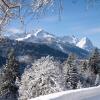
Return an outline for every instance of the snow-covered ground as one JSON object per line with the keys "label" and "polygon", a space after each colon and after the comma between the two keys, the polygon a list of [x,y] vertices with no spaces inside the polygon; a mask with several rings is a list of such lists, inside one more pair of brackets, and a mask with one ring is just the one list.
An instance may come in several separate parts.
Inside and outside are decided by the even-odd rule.
{"label": "snow-covered ground", "polygon": [[57,93],[51,94],[45,96],[41,96],[30,100],[100,100],[100,86],[96,87],[94,87],[81,89],[66,91]]}

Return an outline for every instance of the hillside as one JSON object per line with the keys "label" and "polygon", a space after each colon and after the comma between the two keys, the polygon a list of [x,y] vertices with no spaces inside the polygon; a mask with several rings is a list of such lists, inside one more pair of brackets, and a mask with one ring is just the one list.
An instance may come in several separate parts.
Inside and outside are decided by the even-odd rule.
{"label": "hillside", "polygon": [[14,48],[15,49],[15,53],[17,57],[19,56],[23,56],[28,55],[32,57],[34,59],[39,58],[43,56],[49,56],[47,55],[54,56],[56,58],[63,58],[61,59],[66,58],[67,58],[67,54],[64,53],[58,50],[56,50],[52,48],[49,47],[49,46],[41,44],[35,43],[20,42],[8,39],[4,39],[6,40],[4,42],[0,42],[0,48],[1,56],[6,57],[7,50],[10,48]]}
{"label": "hillside", "polygon": [[4,38],[6,39],[2,39],[4,40],[0,42],[0,62],[1,66],[0,67],[2,67],[2,65],[6,63],[6,59],[7,53],[9,49],[10,48],[14,48],[14,50],[16,57],[20,63],[20,67],[21,65],[20,70],[22,74],[24,72],[24,68],[28,65],[30,66],[33,61],[34,63],[34,60],[39,59],[42,57],[45,57],[49,55],[54,57],[56,60],[60,60],[61,62],[67,59],[68,55],[71,53],[75,53],[78,58],[87,58],[89,54],[88,52],[84,50],[73,46],[74,45],[69,44],[66,46],[65,47],[65,48],[67,52],[68,53],[65,53],[57,49],[56,50],[56,45],[52,45],[36,43],[21,41],[12,40],[8,38]]}
{"label": "hillside", "polygon": [[30,99],[33,100],[100,100],[100,86],[96,87],[94,87],[81,89],[73,90],[62,92],[52,94],[44,96],[41,96],[34,99]]}
{"label": "hillside", "polygon": [[41,57],[50,55],[51,56],[55,56],[53,57],[59,60],[61,60],[61,61],[66,59],[69,53],[73,53],[76,54],[77,57],[82,58],[87,58],[89,54],[88,52],[84,50],[70,44],[64,45],[62,46],[66,49],[66,53],[63,52],[55,48],[58,46],[55,44],[49,44],[51,45],[47,44],[43,44],[37,43],[27,42],[21,41],[11,40],[7,38],[5,38],[4,42],[0,42],[0,48],[1,56],[6,57],[8,49],[13,47],[15,49],[15,53],[18,58],[25,57],[26,59],[26,57],[28,58],[29,57],[33,59],[33,60],[36,59],[41,58]]}

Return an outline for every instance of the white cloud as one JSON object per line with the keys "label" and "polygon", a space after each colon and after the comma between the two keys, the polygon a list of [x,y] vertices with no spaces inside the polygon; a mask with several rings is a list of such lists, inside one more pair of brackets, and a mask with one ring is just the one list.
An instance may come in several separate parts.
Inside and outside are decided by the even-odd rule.
{"label": "white cloud", "polygon": [[16,33],[14,34],[19,33],[23,33],[23,30],[16,28],[11,28],[7,31],[11,33]]}
{"label": "white cloud", "polygon": [[43,17],[45,18],[39,20],[43,21],[50,22],[58,21],[59,20],[58,16],[50,16],[48,17]]}
{"label": "white cloud", "polygon": [[85,32],[88,34],[96,34],[100,33],[100,27],[96,27],[94,28],[89,29]]}

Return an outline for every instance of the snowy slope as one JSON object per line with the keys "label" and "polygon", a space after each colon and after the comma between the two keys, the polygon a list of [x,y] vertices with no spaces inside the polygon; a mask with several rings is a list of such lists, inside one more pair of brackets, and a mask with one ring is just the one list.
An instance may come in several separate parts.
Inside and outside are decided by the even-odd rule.
{"label": "snowy slope", "polygon": [[100,86],[96,87],[94,87],[81,89],[73,90],[62,92],[52,94],[44,96],[36,97],[38,98],[30,99],[31,100],[100,100]]}
{"label": "snowy slope", "polygon": [[64,43],[70,43],[76,45],[77,43],[78,41],[79,43],[79,39],[77,38],[73,35],[74,36],[68,36],[60,37],[60,41],[62,41]]}
{"label": "snowy slope", "polygon": [[18,41],[22,41],[33,42],[34,43],[36,39],[38,43],[39,40],[44,40],[45,42],[45,38],[47,41],[47,38],[49,42],[49,39],[55,38],[55,36],[47,32],[42,29],[38,29],[30,33],[24,34],[23,33],[23,37],[17,37],[16,40]]}
{"label": "snowy slope", "polygon": [[33,35],[29,34],[25,37],[24,37],[16,39],[18,41],[23,41],[31,37]]}

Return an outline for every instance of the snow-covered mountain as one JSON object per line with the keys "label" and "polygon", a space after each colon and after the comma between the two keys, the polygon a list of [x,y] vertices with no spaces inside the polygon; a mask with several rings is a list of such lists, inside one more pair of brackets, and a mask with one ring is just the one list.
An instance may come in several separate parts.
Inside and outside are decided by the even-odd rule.
{"label": "snow-covered mountain", "polygon": [[85,37],[81,39],[76,38],[78,37],[72,36],[68,36],[58,37],[52,34],[51,34],[48,32],[42,29],[39,29],[35,30],[29,33],[25,33],[20,35],[19,34],[14,36],[10,36],[11,39],[14,39],[18,41],[22,41],[36,43],[42,43],[47,44],[54,47],[55,48],[62,51],[66,53],[66,49],[65,47],[69,44],[74,45],[72,46],[76,46],[80,48],[88,51],[92,51],[94,47],[92,43],[89,39]]}
{"label": "snow-covered mountain", "polygon": [[94,47],[91,41],[86,37],[85,37],[81,39],[80,40],[76,45],[77,46],[88,51],[92,51],[94,48]]}
{"label": "snow-covered mountain", "polygon": [[47,32],[42,29],[38,29],[30,33],[26,33],[26,36],[24,33],[23,37],[19,37],[21,38],[17,37],[16,40],[20,41],[24,41],[36,43],[40,42],[41,44],[41,42],[44,43],[50,42],[54,40],[55,40],[55,36]]}
{"label": "snow-covered mountain", "polygon": [[60,40],[64,43],[70,43],[76,45],[77,42],[79,42],[79,39],[77,38],[73,35],[74,36],[66,36],[60,37]]}

